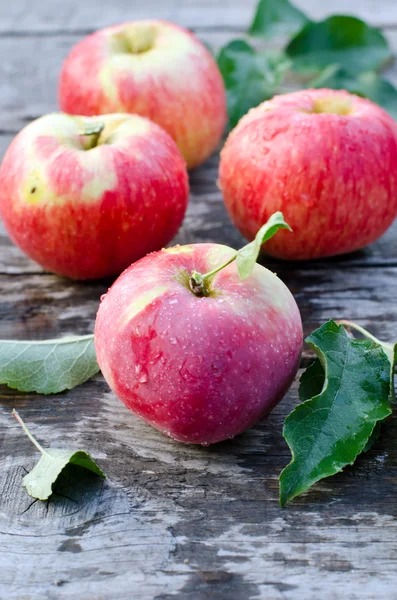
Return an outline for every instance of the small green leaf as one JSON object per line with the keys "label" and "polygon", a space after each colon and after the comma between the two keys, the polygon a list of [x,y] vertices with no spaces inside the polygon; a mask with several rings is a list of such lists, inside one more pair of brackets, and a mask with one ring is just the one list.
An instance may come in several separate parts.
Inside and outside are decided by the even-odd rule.
{"label": "small green leaf", "polygon": [[57,393],[74,387],[85,382],[99,371],[95,351],[93,334],[84,336],[70,336],[53,340],[41,341],[16,341],[0,340],[0,382],[20,391],[27,392],[33,391],[45,394]]}
{"label": "small green leaf", "polygon": [[302,28],[308,21],[306,15],[287,0],[259,0],[254,18],[249,30],[250,34],[256,36],[270,37],[289,34],[290,35],[294,34]]}
{"label": "small green leaf", "polygon": [[359,96],[368,98],[379,105],[387,111],[393,118],[397,119],[397,90],[392,83],[382,78],[375,72],[371,71],[355,75],[348,72],[342,67],[338,65],[331,65],[325,69],[322,73],[308,84],[309,87],[319,88],[344,89]]}
{"label": "small green leaf", "polygon": [[233,40],[220,50],[218,57],[218,65],[224,80],[226,90],[228,111],[230,126],[234,127],[243,115],[247,113],[249,109],[272,97],[290,64],[289,60],[279,53],[272,55],[257,51],[244,40]]}
{"label": "small green leaf", "polygon": [[269,218],[268,222],[261,227],[253,241],[238,251],[236,258],[236,263],[239,275],[241,279],[246,279],[251,274],[256,262],[263,244],[276,234],[279,229],[286,229],[292,231],[289,225],[285,221],[282,212],[276,212]]}
{"label": "small green leaf", "polygon": [[[365,449],[377,423],[391,414],[389,399],[390,387],[390,361],[380,345],[371,340],[356,340],[348,336],[342,325],[329,321],[311,334],[306,340],[313,349],[319,359],[304,375],[300,395],[305,401],[294,409],[285,422],[283,434],[291,450],[292,460],[280,475],[280,502],[282,506],[323,478],[333,475],[354,462],[357,456]],[[324,369],[324,381],[322,386],[320,366]],[[312,391],[316,394],[310,398]]]}
{"label": "small green leaf", "polygon": [[338,64],[353,74],[380,69],[392,58],[392,53],[386,39],[378,29],[369,26],[359,19],[349,16],[334,16],[317,23],[308,22],[286,48],[287,55],[293,60],[293,69],[298,72],[311,73],[318,72],[329,65]]}
{"label": "small green leaf", "polygon": [[26,434],[42,455],[35,467],[23,479],[23,484],[30,496],[40,500],[47,500],[53,492],[53,486],[58,480],[62,472],[68,464],[77,465],[93,472],[101,477],[106,478],[106,476],[89,454],[81,450],[72,450],[56,449],[52,448],[44,449],[32,435],[26,425],[14,409],[12,413],[22,427]]}

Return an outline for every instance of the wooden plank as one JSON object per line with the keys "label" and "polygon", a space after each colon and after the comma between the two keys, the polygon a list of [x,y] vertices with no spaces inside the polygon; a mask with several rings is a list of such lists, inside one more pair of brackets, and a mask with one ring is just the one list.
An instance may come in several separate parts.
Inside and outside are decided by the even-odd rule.
{"label": "wooden plank", "polygon": [[[119,0],[115,2],[104,2],[99,6],[96,0],[87,0],[80,2],[65,0],[61,3],[56,3],[49,0],[37,2],[33,12],[29,0],[17,0],[12,3],[2,3],[0,7],[0,33],[37,32],[86,32],[126,20],[149,18],[167,19],[191,28],[212,28],[221,25],[227,28],[236,28],[247,27],[253,16],[257,0],[193,0],[152,0],[142,3]],[[373,0],[350,0],[348,6],[344,0],[335,0],[331,3],[324,3],[317,0],[296,0],[295,4],[307,13],[311,18],[320,19],[331,14],[353,14],[379,26],[397,24],[397,7],[394,0],[383,0],[375,5]]]}
{"label": "wooden plank", "polygon": [[[289,452],[281,436],[282,421],[297,401],[297,384],[267,420],[234,440],[206,448],[178,445],[134,418],[109,391],[99,376],[83,387],[55,397],[17,395],[2,389],[0,490],[1,494],[0,532],[1,596],[14,599],[68,598],[114,600],[116,592],[120,600],[138,597],[143,600],[202,599],[206,597],[233,600],[261,598],[301,600],[392,597],[396,582],[397,552],[397,513],[395,500],[397,477],[396,416],[389,420],[380,441],[350,469],[320,484],[285,509],[279,509],[277,475],[289,460]],[[21,479],[37,458],[30,442],[9,415],[15,405],[40,441],[58,447],[86,447],[97,459],[108,475],[107,482],[75,472],[76,484],[71,477],[48,503],[33,503],[21,486]]]}
{"label": "wooden plank", "polygon": [[[184,446],[170,441],[135,418],[111,393],[100,374],[85,385],[52,397],[17,393],[0,385],[0,566],[0,597],[18,600],[54,599],[108,600],[138,598],[142,600],[243,600],[318,600],[394,598],[397,581],[397,473],[396,414],[383,427],[383,435],[373,448],[343,473],[321,483],[286,509],[279,509],[277,475],[289,460],[289,451],[281,435],[283,419],[297,402],[297,382],[267,420],[235,439],[209,448]],[[104,3],[64,0],[61,4],[42,0],[32,8],[26,0],[17,0],[0,8],[0,53],[4,59],[0,65],[0,150],[1,156],[16,131],[33,118],[56,108],[56,78],[62,59],[84,31],[132,16],[162,16],[200,29],[202,37],[217,47],[247,22],[254,2],[235,0],[151,0],[142,6],[122,0]],[[304,265],[278,263],[262,258],[287,283],[299,303],[306,334],[329,318],[351,318],[386,340],[397,340],[397,223],[376,245],[356,255]],[[92,331],[99,298],[110,282],[76,283],[44,273],[8,242],[4,230],[0,229],[0,338],[43,339],[69,333],[87,333]],[[58,447],[83,447],[94,455],[108,474],[106,482],[75,470],[48,503],[32,502],[21,485],[22,477],[38,458],[34,449],[10,415],[13,406],[19,410],[41,442]],[[177,242],[217,241],[238,247],[244,241],[228,220],[216,182],[218,158],[214,157],[191,174],[191,203]],[[394,0],[384,0],[375,7],[372,0],[351,0],[347,8],[378,24],[397,24],[397,8]],[[314,0],[300,0],[300,7],[311,7],[313,16],[346,11],[346,2],[336,0],[329,7]],[[391,30],[390,36],[397,49],[397,34]],[[303,364],[311,358],[306,350]]]}

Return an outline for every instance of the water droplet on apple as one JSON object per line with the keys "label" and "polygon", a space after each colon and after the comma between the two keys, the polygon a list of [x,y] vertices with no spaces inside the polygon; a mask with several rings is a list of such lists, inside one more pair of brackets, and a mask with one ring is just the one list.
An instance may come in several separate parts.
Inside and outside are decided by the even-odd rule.
{"label": "water droplet on apple", "polygon": [[138,380],[140,384],[141,383],[146,383],[148,381],[148,377],[146,373],[142,373]]}
{"label": "water droplet on apple", "polygon": [[105,298],[107,294],[105,293],[106,294],[102,294],[100,297],[100,302],[102,302]]}
{"label": "water droplet on apple", "polygon": [[234,439],[235,436],[233,435],[229,435],[228,438],[230,440]]}
{"label": "water droplet on apple", "polygon": [[178,303],[178,299],[175,298],[171,298],[168,303],[172,305],[173,304],[174,304]]}
{"label": "water droplet on apple", "polygon": [[162,434],[168,437],[170,437],[170,435],[171,435],[169,430],[165,430],[161,433],[164,433]]}
{"label": "water droplet on apple", "polygon": [[204,441],[200,443],[202,444],[201,445],[204,447],[207,447],[211,444],[208,442]]}
{"label": "water droplet on apple", "polygon": [[177,341],[175,337],[171,337],[170,339],[170,343],[174,345],[177,344]]}

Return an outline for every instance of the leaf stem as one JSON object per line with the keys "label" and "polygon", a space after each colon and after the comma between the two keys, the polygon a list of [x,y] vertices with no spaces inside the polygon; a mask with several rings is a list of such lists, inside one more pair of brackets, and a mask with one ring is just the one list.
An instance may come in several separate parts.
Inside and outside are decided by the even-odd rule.
{"label": "leaf stem", "polygon": [[47,453],[44,449],[34,437],[33,437],[28,428],[18,413],[14,408],[11,414],[12,414],[23,429],[25,433],[38,450],[43,454],[47,454]]}
{"label": "leaf stem", "polygon": [[226,262],[218,267],[217,267],[211,271],[201,276],[203,280],[209,279],[221,270],[236,260],[238,253],[237,251],[234,256],[233,256]]}
{"label": "leaf stem", "polygon": [[384,342],[383,342],[374,336],[364,328],[357,324],[348,320],[338,320],[336,324],[342,325],[345,327],[355,330],[362,334],[365,337],[384,347],[392,349],[394,345]]}

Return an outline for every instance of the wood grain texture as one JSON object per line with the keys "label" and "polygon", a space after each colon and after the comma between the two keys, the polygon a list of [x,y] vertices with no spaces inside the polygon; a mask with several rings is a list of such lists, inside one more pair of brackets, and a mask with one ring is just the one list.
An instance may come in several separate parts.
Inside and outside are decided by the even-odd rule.
{"label": "wood grain texture", "polygon": [[[37,2],[33,11],[29,0],[18,0],[10,4],[3,1],[0,7],[0,33],[13,34],[21,32],[88,32],[112,24],[128,20],[147,18],[155,18],[168,19],[193,29],[221,27],[232,28],[245,28],[252,18],[257,0],[178,0],[152,0],[145,2],[126,0],[104,0],[99,6],[96,0],[86,0],[80,3],[73,0],[65,0],[55,5],[48,0]],[[295,0],[295,4],[313,18],[320,19],[331,14],[354,14],[378,26],[386,26],[397,25],[397,7],[394,0],[348,0],[335,0],[331,3],[321,2],[317,0]]]}
{"label": "wood grain texture", "polygon": [[[17,393],[0,385],[0,598],[18,599],[138,600],[366,600],[395,597],[397,580],[397,419],[394,414],[383,427],[382,436],[369,453],[359,458],[356,465],[316,486],[285,509],[278,508],[278,473],[289,462],[289,451],[281,435],[283,419],[297,402],[298,381],[268,419],[235,439],[206,449],[173,443],[135,418],[111,393],[100,374],[85,385],[52,397]],[[60,65],[74,43],[91,30],[129,18],[156,17],[169,18],[193,29],[216,49],[248,24],[255,0],[150,0],[144,3],[121,0],[60,2],[16,0],[0,4],[0,157],[16,132],[33,118],[56,109],[56,83]],[[397,340],[397,223],[373,247],[346,257],[306,264],[285,264],[261,256],[261,262],[276,271],[294,293],[301,311],[306,334],[329,318],[351,318],[386,340]],[[0,226],[0,338],[43,339],[70,333],[91,333],[99,300],[111,281],[76,283],[45,273],[11,244]],[[107,481],[72,470],[48,503],[33,502],[21,485],[22,477],[38,457],[34,448],[9,414],[15,406],[41,442],[58,447],[82,448],[92,453],[109,476]],[[216,155],[191,174],[191,202],[177,243],[215,241],[239,247],[244,241],[231,224],[216,185],[218,159]],[[309,0],[298,0],[298,5],[318,19],[332,12],[351,12],[386,27],[387,34],[397,50],[397,6],[394,0],[334,0],[333,4]],[[302,364],[307,364],[311,354],[305,350]],[[395,67],[390,76],[397,82]]]}

